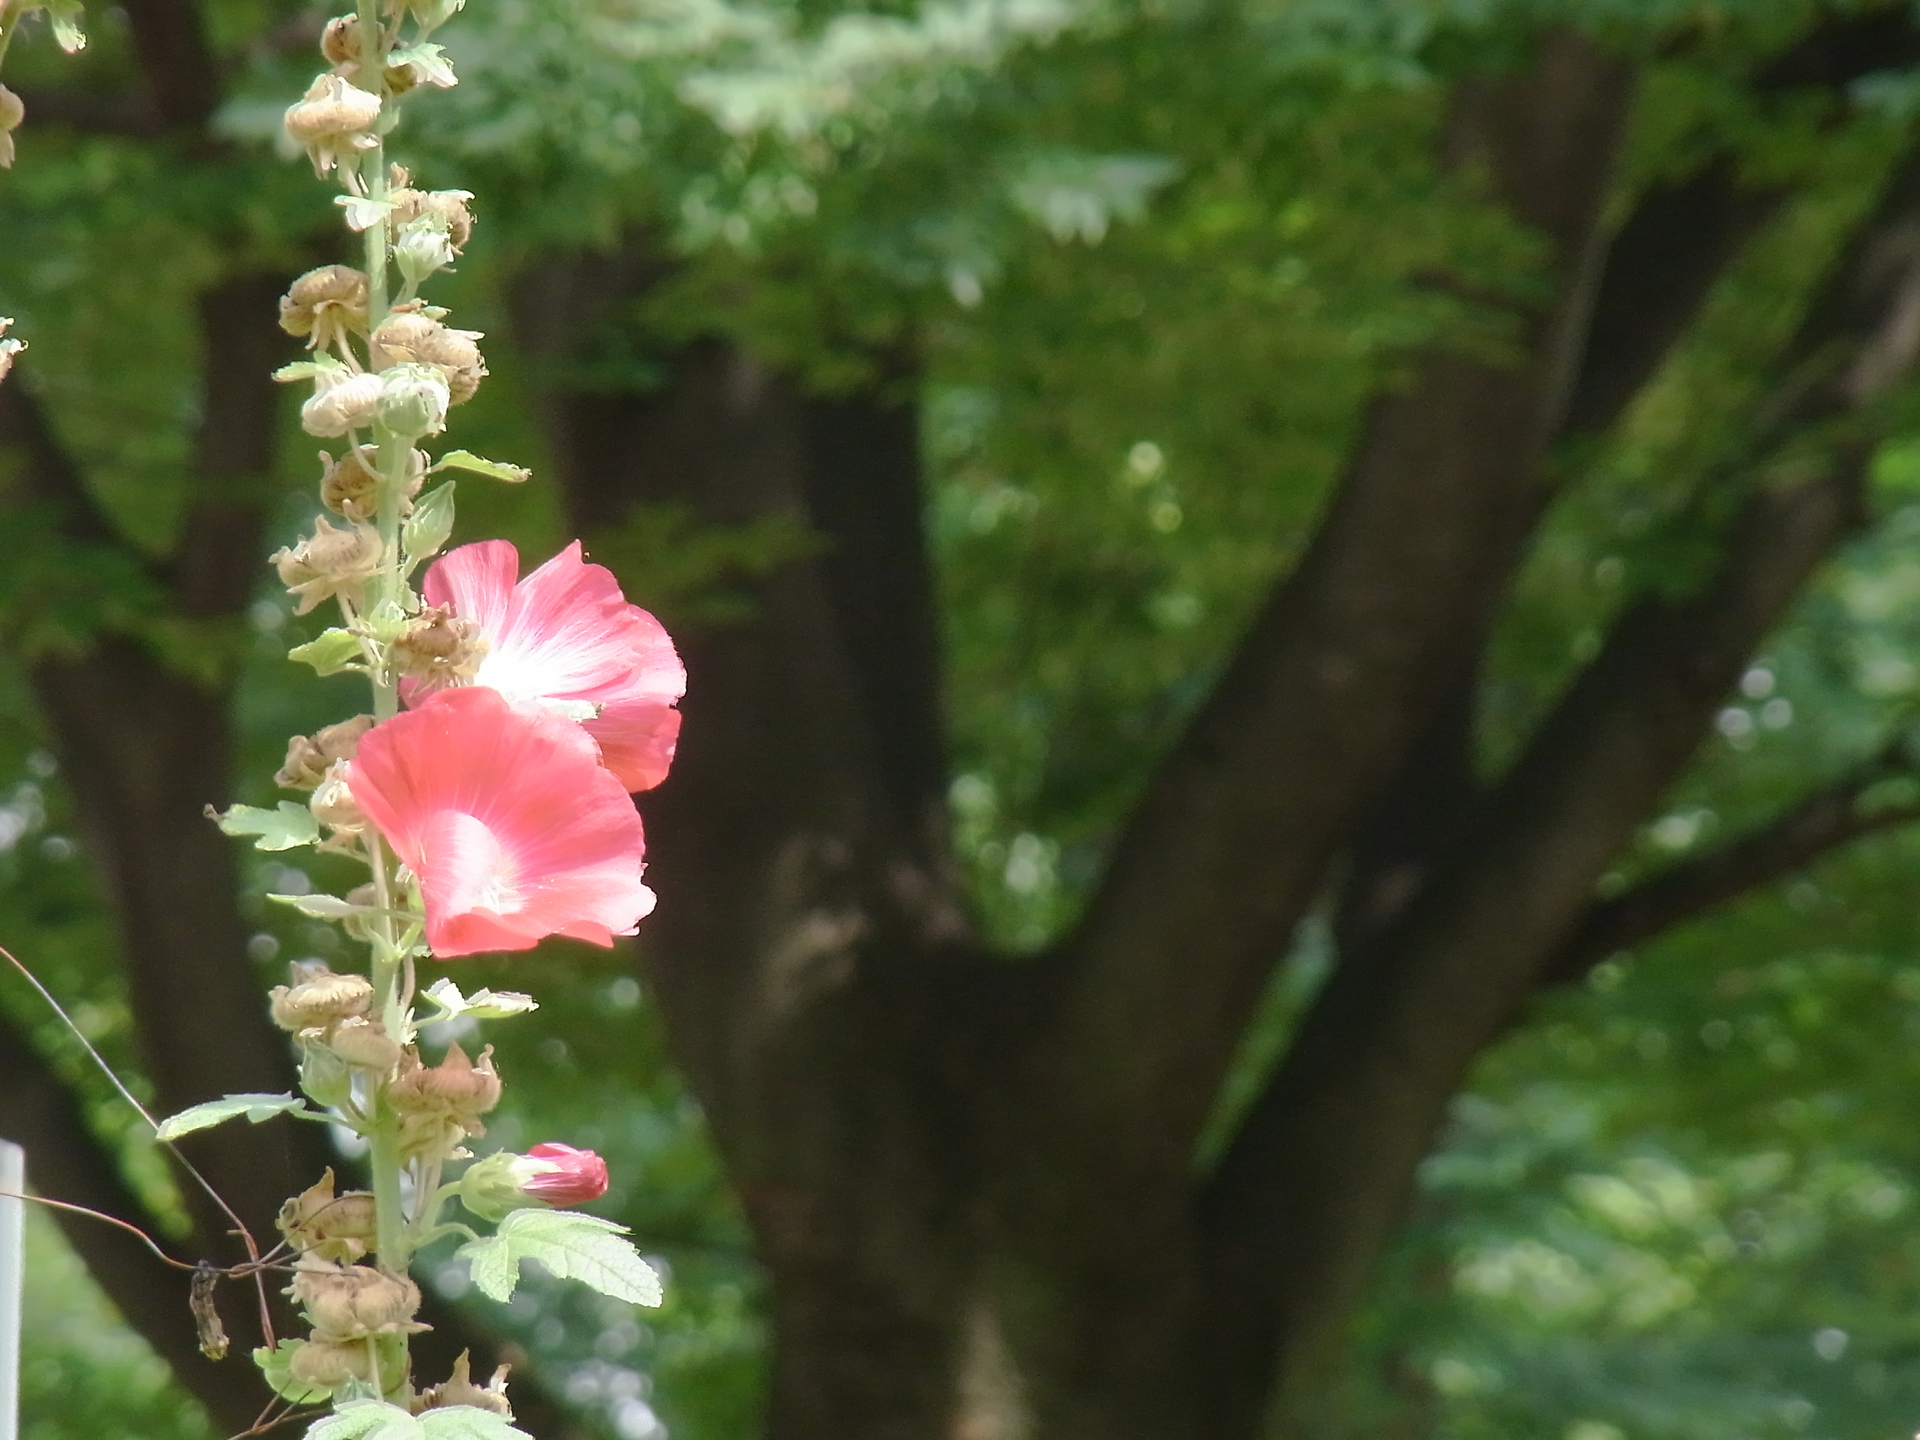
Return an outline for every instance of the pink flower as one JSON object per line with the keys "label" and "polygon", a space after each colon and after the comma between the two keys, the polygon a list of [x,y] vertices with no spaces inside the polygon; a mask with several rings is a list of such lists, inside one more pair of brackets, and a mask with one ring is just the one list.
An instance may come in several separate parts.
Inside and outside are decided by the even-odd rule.
{"label": "pink flower", "polygon": [[[666,632],[649,612],[627,603],[612,573],[585,561],[577,541],[516,584],[520,558],[511,543],[495,540],[458,547],[434,564],[423,581],[428,605],[449,607],[456,616],[476,622],[488,648],[473,682],[498,691],[517,705],[542,704],[575,714],[600,747],[602,761],[630,792],[651,788],[665,777],[674,752],[681,717],[673,705],[685,691],[685,671]],[[420,687],[407,690],[410,704]]]}
{"label": "pink flower", "polygon": [[552,1206],[564,1206],[598,1199],[606,1193],[609,1181],[606,1162],[592,1150],[578,1150],[558,1142],[545,1142],[531,1147],[526,1160],[539,1165],[527,1164],[520,1178],[520,1187],[529,1196]]}
{"label": "pink flower", "polygon": [[645,846],[641,822],[621,782],[602,766],[594,743],[576,723],[552,712],[514,707],[492,688],[468,687],[444,691],[367,732],[347,768],[347,787],[358,806],[419,880],[426,911],[425,939],[438,957],[527,949],[547,935],[564,935],[607,947],[616,934],[632,934],[655,901],[641,879]]}

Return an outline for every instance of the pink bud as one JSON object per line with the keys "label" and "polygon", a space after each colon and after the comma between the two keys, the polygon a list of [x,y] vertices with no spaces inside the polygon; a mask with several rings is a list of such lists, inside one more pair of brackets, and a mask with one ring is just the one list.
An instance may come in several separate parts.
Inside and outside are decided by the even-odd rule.
{"label": "pink bud", "polygon": [[606,1162],[592,1150],[578,1150],[564,1144],[549,1142],[532,1146],[527,1157],[544,1163],[539,1173],[523,1174],[520,1179],[521,1189],[528,1195],[551,1206],[569,1205],[598,1199],[606,1193],[609,1181]]}

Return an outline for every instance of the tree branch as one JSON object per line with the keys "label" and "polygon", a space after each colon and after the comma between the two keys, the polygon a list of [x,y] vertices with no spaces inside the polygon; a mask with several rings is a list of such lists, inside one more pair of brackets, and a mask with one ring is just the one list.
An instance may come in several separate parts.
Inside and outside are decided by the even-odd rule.
{"label": "tree branch", "polygon": [[1904,804],[1873,808],[1862,804],[1871,788],[1891,778],[1912,774],[1903,756],[1886,758],[1808,796],[1774,820],[1706,852],[1658,872],[1616,896],[1594,903],[1541,973],[1543,987],[1575,983],[1610,956],[1644,942],[1800,870],[1834,850],[1864,836],[1920,820],[1920,805]]}
{"label": "tree branch", "polygon": [[[1196,1355],[1218,1371],[1215,1435],[1250,1435],[1276,1375],[1281,1396],[1297,1399],[1358,1296],[1371,1263],[1401,1212],[1417,1166],[1467,1068],[1587,910],[1595,883],[1689,760],[1730,685],[1821,561],[1860,521],[1871,441],[1840,426],[1832,435],[1825,476],[1755,489],[1730,532],[1715,580],[1689,600],[1646,596],[1622,614],[1600,654],[1571,687],[1487,801],[1452,858],[1389,929],[1336,970],[1209,1184],[1201,1206],[1206,1271]],[[1920,222],[1920,159],[1910,158],[1889,179],[1880,205],[1835,268],[1780,366],[1788,381],[1764,411],[1767,439],[1775,445],[1859,411],[1909,372],[1920,337],[1920,249],[1910,240]]]}
{"label": "tree branch", "polygon": [[1215,692],[1160,769],[1116,846],[1108,872],[1065,956],[1068,991],[1061,1039],[1063,1129],[1104,1135],[1182,1171],[1253,997],[1319,884],[1328,863],[1412,741],[1412,730],[1465,661],[1459,645],[1502,586],[1536,502],[1540,460],[1562,414],[1600,255],[1599,219],[1632,83],[1627,67],[1583,40],[1560,32],[1543,43],[1537,67],[1520,77],[1466,85],[1447,143],[1456,161],[1486,164],[1500,199],[1552,243],[1554,284],[1540,309],[1515,308],[1516,355],[1506,364],[1448,353],[1427,356],[1410,386],[1375,403],[1360,451],[1303,561],[1260,614]]}
{"label": "tree branch", "polygon": [[13,506],[43,506],[52,509],[66,538],[82,543],[124,547],[118,529],[96,503],[72,457],[55,434],[40,400],[17,373],[0,390],[0,448],[17,449],[21,462],[11,470],[11,485],[0,489],[0,502]]}

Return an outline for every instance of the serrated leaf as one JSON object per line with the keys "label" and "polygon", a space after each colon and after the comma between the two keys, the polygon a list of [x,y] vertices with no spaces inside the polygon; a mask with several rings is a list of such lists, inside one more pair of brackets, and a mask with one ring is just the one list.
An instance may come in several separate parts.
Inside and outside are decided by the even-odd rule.
{"label": "serrated leaf", "polygon": [[455,518],[455,484],[448,481],[421,497],[403,528],[402,541],[410,569],[437,553],[451,534]]}
{"label": "serrated leaf", "polygon": [[558,1278],[578,1280],[605,1295],[639,1305],[658,1306],[663,1296],[658,1276],[625,1237],[628,1228],[598,1217],[562,1210],[525,1209],[508,1214],[494,1235],[467,1243],[456,1254],[469,1260],[473,1285],[495,1300],[508,1301],[517,1285],[520,1266],[525,1260],[537,1260]]}
{"label": "serrated leaf", "polygon": [[358,906],[338,897],[324,894],[297,895],[269,893],[264,898],[290,907],[311,918],[341,920],[370,912],[368,907]]}
{"label": "serrated leaf", "polygon": [[193,1106],[161,1122],[156,1129],[157,1139],[167,1141],[244,1116],[251,1122],[257,1124],[275,1115],[304,1109],[306,1101],[289,1093],[279,1094],[242,1093],[226,1096]]}
{"label": "serrated leaf", "polygon": [[425,1433],[420,1421],[405,1410],[380,1400],[356,1400],[343,1405],[333,1414],[322,1418],[306,1431],[306,1440],[423,1440]]}
{"label": "serrated leaf", "polygon": [[232,836],[255,836],[255,848],[264,851],[279,851],[317,843],[320,838],[317,824],[309,806],[282,800],[274,811],[240,804],[214,816],[221,830]]}
{"label": "serrated leaf", "polygon": [[475,1406],[447,1406],[425,1410],[418,1418],[427,1436],[432,1440],[532,1440],[528,1435],[497,1414]]}
{"label": "serrated leaf", "polygon": [[359,639],[346,630],[335,627],[324,632],[313,640],[289,650],[288,659],[309,665],[321,676],[343,673],[365,659]]}
{"label": "serrated leaf", "polygon": [[315,1386],[294,1377],[290,1368],[292,1355],[307,1342],[299,1339],[284,1339],[272,1349],[260,1347],[253,1350],[252,1357],[275,1393],[296,1405],[320,1403],[330,1397],[331,1392],[327,1387]]}
{"label": "serrated leaf", "polygon": [[509,483],[523,483],[531,477],[531,471],[523,467],[489,460],[462,449],[449,452],[441,456],[434,469],[451,468],[465,470]]}
{"label": "serrated leaf", "polygon": [[538,1008],[538,1004],[531,996],[516,992],[497,992],[484,988],[464,997],[452,980],[444,977],[427,988],[424,996],[443,1008],[445,1013],[438,1018],[443,1020],[464,1014],[478,1020],[501,1019],[530,1012]]}

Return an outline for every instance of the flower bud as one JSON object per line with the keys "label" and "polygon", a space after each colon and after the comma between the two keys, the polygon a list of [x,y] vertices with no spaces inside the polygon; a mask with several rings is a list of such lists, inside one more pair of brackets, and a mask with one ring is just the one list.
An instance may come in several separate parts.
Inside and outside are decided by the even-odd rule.
{"label": "flower bud", "polygon": [[309,348],[330,349],[345,332],[364,334],[367,328],[368,282],[365,273],[344,265],[331,265],[312,270],[296,280],[280,302],[280,326],[287,334],[312,337]]}
{"label": "flower bud", "polygon": [[341,1265],[305,1256],[297,1263],[295,1277],[288,1292],[305,1310],[315,1329],[315,1340],[334,1341],[361,1340],[371,1335],[407,1333],[424,1327],[411,1322],[421,1303],[420,1292],[412,1280],[388,1275],[368,1265]]}
{"label": "flower bud", "polygon": [[473,223],[469,203],[473,198],[471,191],[420,191],[401,185],[391,193],[390,230],[396,245],[404,234],[422,220],[438,221],[438,228],[444,230],[452,250],[458,256],[471,238]]}
{"label": "flower bud", "polygon": [[422,1409],[462,1406],[468,1406],[489,1411],[509,1421],[513,1420],[513,1412],[506,1398],[506,1378],[510,1367],[499,1365],[485,1388],[471,1382],[469,1352],[464,1349],[454,1363],[449,1379],[441,1385],[429,1389],[422,1397]]}
{"label": "flower bud", "polygon": [[342,1343],[316,1338],[300,1344],[293,1349],[289,1361],[289,1371],[292,1377],[309,1386],[333,1390],[351,1380],[369,1381],[372,1377],[372,1366],[368,1346],[363,1342]]}
{"label": "flower bud", "polygon": [[[372,522],[378,515],[378,449],[370,444],[349,450],[337,463],[328,452],[320,452],[323,470],[319,497],[327,507],[351,520]],[[425,452],[415,449],[408,451],[406,478],[400,500],[399,512],[402,518],[411,513],[414,499],[422,487],[430,460]]]}
{"label": "flower bud", "polygon": [[325,438],[345,435],[353,430],[368,428],[378,415],[383,389],[380,377],[372,374],[323,371],[316,379],[316,392],[302,407],[302,426],[308,433]]}
{"label": "flower bud", "polygon": [[377,411],[380,424],[394,434],[412,438],[444,430],[450,400],[448,383],[439,370],[430,365],[408,363],[394,366],[380,375],[383,386]]}
{"label": "flower bud", "polygon": [[393,253],[396,264],[407,281],[416,288],[439,270],[451,264],[455,254],[447,230],[428,221],[408,227],[394,244]]}
{"label": "flower bud", "polygon": [[362,523],[338,530],[320,516],[313,535],[302,539],[296,546],[278,551],[271,558],[282,582],[299,600],[294,613],[305,614],[328,597],[343,593],[356,597],[365,581],[378,571],[383,546],[378,531]]}
{"label": "flower bud", "polygon": [[323,177],[342,161],[357,162],[357,153],[376,146],[378,141],[370,132],[382,109],[381,96],[358,88],[339,75],[328,74],[317,77],[303,99],[285,111],[285,131],[295,142],[306,149],[318,175]]}
{"label": "flower bud", "polygon": [[360,1259],[371,1249],[377,1232],[375,1197],[369,1192],[351,1191],[336,1196],[334,1172],[329,1168],[315,1185],[284,1203],[275,1224],[292,1247],[320,1259],[345,1262]]}
{"label": "flower bud", "polygon": [[318,822],[339,832],[358,834],[368,825],[366,817],[354,800],[345,778],[346,762],[338,761],[331,765],[310,799],[309,806]]}
{"label": "flower bud", "polygon": [[322,968],[290,987],[276,987],[271,993],[271,1015],[275,1023],[285,1030],[296,1032],[364,1014],[372,1004],[373,986],[367,978],[356,974],[337,974]]}
{"label": "flower bud", "polygon": [[500,1151],[473,1164],[461,1178],[459,1195],[466,1208],[481,1218],[497,1222],[513,1210],[537,1206],[566,1206],[598,1199],[607,1192],[608,1174],[605,1161],[591,1150],[577,1150],[563,1144],[549,1142],[534,1146],[526,1156]]}
{"label": "flower bud", "polygon": [[[12,134],[24,121],[25,107],[19,96],[3,85],[0,85],[0,168],[10,168],[16,155]],[[0,367],[0,377],[4,377],[5,369]],[[0,12],[6,7],[0,4]]]}
{"label": "flower bud", "polygon": [[374,725],[374,716],[363,714],[323,728],[311,737],[295,736],[290,738],[285,762],[274,778],[279,787],[291,789],[312,789],[319,785],[327,770],[334,762],[352,758],[360,740]]}
{"label": "flower bud", "polygon": [[456,617],[449,607],[431,607],[423,611],[391,645],[388,659],[395,675],[416,680],[429,689],[437,689],[473,679],[488,648],[477,621]]}
{"label": "flower bud", "polygon": [[388,1035],[383,1025],[362,1016],[339,1021],[327,1034],[326,1044],[351,1066],[384,1074],[390,1072],[400,1064],[403,1054],[402,1048]]}

